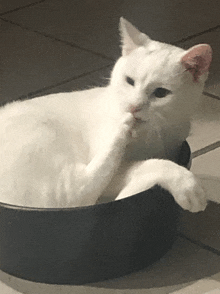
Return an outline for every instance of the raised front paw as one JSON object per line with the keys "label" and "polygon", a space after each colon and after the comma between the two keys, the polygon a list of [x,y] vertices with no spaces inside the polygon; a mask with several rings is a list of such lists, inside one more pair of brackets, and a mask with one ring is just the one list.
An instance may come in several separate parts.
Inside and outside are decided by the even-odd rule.
{"label": "raised front paw", "polygon": [[131,136],[131,132],[135,122],[135,120],[132,114],[130,113],[126,113],[126,114],[122,120],[121,123],[122,131],[126,137],[127,137]]}
{"label": "raised front paw", "polygon": [[120,144],[122,143],[126,146],[129,141],[129,140],[131,137],[132,133],[132,129],[134,125],[135,121],[135,120],[132,114],[130,113],[126,113],[119,123],[119,127],[116,136],[116,142],[117,140]]}
{"label": "raised front paw", "polygon": [[200,182],[192,173],[188,171],[187,176],[186,174],[182,177],[176,183],[176,187],[175,191],[171,191],[176,201],[183,209],[188,210],[195,213],[195,212],[204,211],[207,205],[207,201],[204,190],[201,186]]}

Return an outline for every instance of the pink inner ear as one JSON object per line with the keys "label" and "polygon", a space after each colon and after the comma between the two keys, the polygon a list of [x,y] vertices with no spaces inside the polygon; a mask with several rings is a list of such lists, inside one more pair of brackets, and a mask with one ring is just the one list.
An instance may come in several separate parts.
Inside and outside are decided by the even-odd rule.
{"label": "pink inner ear", "polygon": [[210,46],[206,44],[202,44],[200,45],[194,46],[191,50],[184,55],[181,61],[183,65],[186,69],[188,71],[193,75],[193,78],[194,82],[198,82],[199,78],[205,73],[208,72],[211,63],[212,57],[212,50]]}

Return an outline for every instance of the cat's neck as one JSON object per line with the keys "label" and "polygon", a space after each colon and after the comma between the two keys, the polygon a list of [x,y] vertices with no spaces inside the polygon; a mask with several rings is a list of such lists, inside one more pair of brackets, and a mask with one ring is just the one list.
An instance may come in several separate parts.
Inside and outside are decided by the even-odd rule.
{"label": "cat's neck", "polygon": [[174,127],[161,129],[161,131],[158,135],[158,133],[151,132],[147,130],[138,138],[133,139],[129,145],[127,146],[124,158],[127,161],[131,161],[136,160],[134,161],[144,160],[152,158],[156,158],[167,159],[175,161],[178,159],[178,155],[182,144],[186,139],[189,133],[190,127],[189,123],[182,124]]}

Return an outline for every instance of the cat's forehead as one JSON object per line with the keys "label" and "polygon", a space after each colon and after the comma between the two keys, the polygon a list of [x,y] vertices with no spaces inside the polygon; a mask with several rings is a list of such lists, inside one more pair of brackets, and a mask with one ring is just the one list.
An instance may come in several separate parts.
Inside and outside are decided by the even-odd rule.
{"label": "cat's forehead", "polygon": [[174,46],[161,43],[157,42],[151,42],[151,44],[145,48],[146,47],[141,47],[134,51],[128,60],[127,64],[127,68],[135,74],[141,77],[151,73],[151,74],[155,72],[158,74],[166,74],[176,70],[180,65],[180,58],[184,50]]}

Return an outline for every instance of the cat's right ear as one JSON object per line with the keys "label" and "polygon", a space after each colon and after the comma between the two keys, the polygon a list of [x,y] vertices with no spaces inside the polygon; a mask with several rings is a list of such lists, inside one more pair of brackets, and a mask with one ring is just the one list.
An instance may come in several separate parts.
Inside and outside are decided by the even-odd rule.
{"label": "cat's right ear", "polygon": [[190,72],[192,74],[193,80],[194,82],[198,82],[200,78],[203,74],[208,73],[209,69],[212,59],[212,48],[207,44],[201,44],[194,46],[187,51],[184,55],[181,60],[182,65],[185,67],[186,71]]}
{"label": "cat's right ear", "polygon": [[129,55],[132,51],[141,46],[145,46],[151,39],[146,35],[145,34],[140,32],[137,28],[132,25],[132,24],[122,17],[121,16],[120,21],[119,28],[121,37],[122,47],[122,55],[124,56]]}

